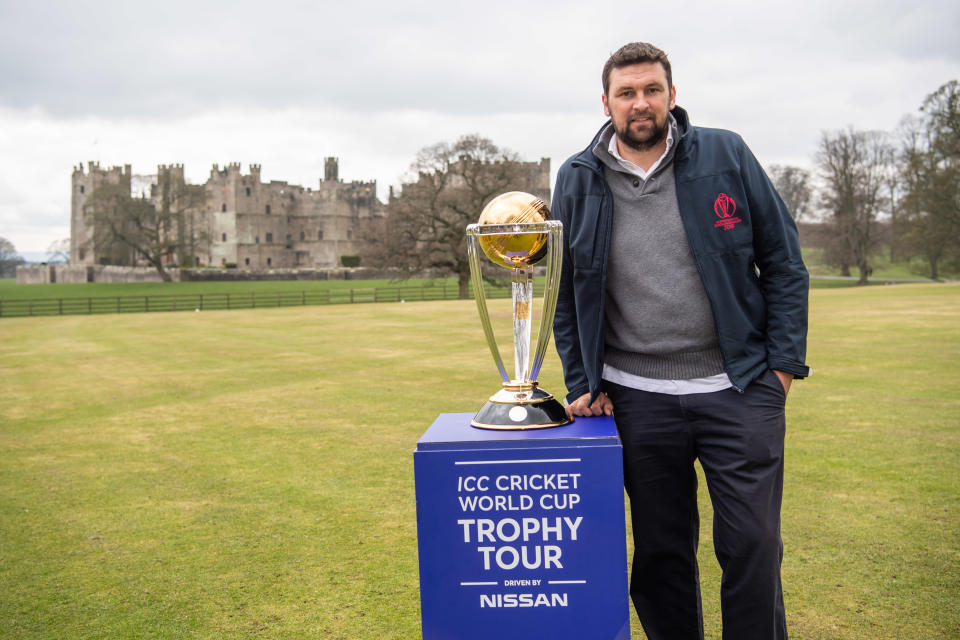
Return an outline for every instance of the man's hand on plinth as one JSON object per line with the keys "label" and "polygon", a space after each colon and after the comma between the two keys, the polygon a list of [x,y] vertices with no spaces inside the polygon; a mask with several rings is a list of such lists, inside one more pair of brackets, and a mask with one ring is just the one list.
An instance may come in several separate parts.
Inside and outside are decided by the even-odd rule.
{"label": "man's hand on plinth", "polygon": [[575,416],[587,417],[604,415],[611,416],[613,411],[613,404],[609,397],[601,391],[597,396],[592,404],[588,404],[590,399],[590,393],[584,394],[565,407],[566,413],[571,419]]}

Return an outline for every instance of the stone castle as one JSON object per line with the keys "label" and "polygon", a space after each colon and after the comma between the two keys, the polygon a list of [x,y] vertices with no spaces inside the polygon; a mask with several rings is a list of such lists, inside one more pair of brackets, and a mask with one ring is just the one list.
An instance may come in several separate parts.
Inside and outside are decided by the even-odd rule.
{"label": "stone castle", "polygon": [[[203,193],[186,213],[189,227],[200,232],[194,235],[201,241],[190,243],[188,264],[195,267],[232,267],[255,270],[341,267],[344,256],[359,256],[367,223],[385,216],[386,207],[376,196],[376,181],[343,181],[338,178],[338,158],[326,157],[323,175],[316,190],[280,181],[261,182],[261,165],[249,164],[249,173],[243,174],[239,163],[231,163],[222,168],[214,164],[206,183],[197,186]],[[130,165],[101,168],[98,162],[89,162],[86,169],[81,164],[75,167],[72,175],[70,264],[76,266],[116,265],[135,266],[147,264],[116,244],[99,244],[104,236],[95,226],[83,209],[91,195],[101,186],[110,185],[135,198],[144,197],[160,210],[169,194],[186,188],[183,165],[159,165],[155,175],[134,175]],[[543,158],[538,162],[521,162],[519,177],[529,192],[550,202],[550,158]],[[166,259],[172,264],[183,257],[171,255]]]}
{"label": "stone castle", "polygon": [[[239,163],[231,163],[222,168],[214,164],[203,187],[203,199],[190,212],[192,223],[199,225],[203,241],[192,247],[193,266],[226,266],[252,269],[334,267],[341,266],[341,257],[359,254],[361,227],[365,220],[382,216],[384,207],[376,195],[376,181],[341,181],[338,176],[338,158],[327,157],[323,175],[316,190],[280,181],[261,182],[261,165],[249,164],[249,173],[243,174]],[[98,235],[84,212],[84,203],[100,185],[118,186],[135,197],[145,197],[158,207],[168,185],[185,185],[183,165],[159,165],[156,175],[133,175],[130,165],[106,169],[90,161],[85,172],[82,165],[75,167],[72,176],[71,219],[71,265],[139,264],[135,257],[114,247],[97,246]]]}

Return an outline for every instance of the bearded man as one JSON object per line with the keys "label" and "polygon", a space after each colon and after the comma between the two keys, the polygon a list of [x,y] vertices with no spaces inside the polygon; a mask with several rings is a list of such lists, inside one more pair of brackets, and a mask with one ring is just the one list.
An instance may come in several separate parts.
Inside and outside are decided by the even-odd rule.
{"label": "bearded man", "polygon": [[786,399],[792,380],[810,374],[805,361],[808,281],[793,220],[771,183],[741,138],[732,132],[691,126],[687,113],[677,105],[670,63],[665,52],[647,43],[627,43],[604,64],[602,102],[607,121],[585,150],[569,158],[559,171],[551,211],[564,225],[563,270],[553,331],[568,390],[567,411],[571,416],[614,415],[623,446],[625,486],[630,500],[634,545],[630,593],[641,622],[650,640],[703,639],[697,550],[699,525],[695,460],[701,462],[714,510],[714,548],[723,572],[720,593],[725,640],[782,639],[787,637],[780,573],[782,546],[780,534]]}

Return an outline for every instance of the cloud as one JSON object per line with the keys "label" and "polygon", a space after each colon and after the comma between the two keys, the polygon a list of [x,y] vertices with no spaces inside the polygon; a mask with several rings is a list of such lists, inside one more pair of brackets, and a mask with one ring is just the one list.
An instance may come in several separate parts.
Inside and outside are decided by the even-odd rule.
{"label": "cloud", "polygon": [[724,71],[748,76],[755,65],[774,60],[788,65],[804,61],[827,75],[849,63],[895,58],[918,61],[958,60],[960,45],[953,32],[960,19],[960,8],[952,2],[771,2],[747,1],[715,3],[689,1],[655,5],[594,6],[572,1],[500,2],[381,2],[319,3],[280,1],[269,3],[172,0],[159,4],[52,0],[38,3],[5,3],[0,9],[0,103],[16,108],[41,107],[58,115],[183,115],[213,108],[240,107],[284,108],[294,106],[375,112],[387,109],[429,110],[468,115],[513,112],[574,111],[581,105],[582,87],[599,88],[599,68],[608,53],[627,40],[646,39],[664,46],[674,58],[724,65]]}
{"label": "cloud", "polygon": [[734,129],[743,135],[763,163],[808,164],[822,130],[846,127],[889,130],[943,82],[960,75],[960,42],[953,32],[960,21],[960,4],[940,0],[812,1],[748,0],[590,5],[579,0],[474,3],[437,1],[321,3],[289,0],[138,3],[116,0],[0,3],[0,232],[26,250],[42,250],[67,230],[71,166],[88,160],[131,165],[136,173],[153,173],[158,163],[183,163],[191,180],[204,182],[212,163],[262,163],[264,177],[312,187],[323,172],[323,156],[338,156],[343,179],[377,179],[381,195],[398,182],[421,147],[476,132],[531,159],[552,158],[554,172],[565,158],[584,147],[603,119],[600,104],[600,67],[608,54],[627,41],[645,39],[664,47],[671,56],[680,101],[696,124]]}
{"label": "cloud", "polygon": [[436,3],[272,3],[268,11],[262,4],[214,2],[188,3],[174,1],[156,5],[122,2],[80,4],[57,2],[7,6],[0,15],[0,71],[8,80],[0,89],[0,100],[12,107],[41,106],[57,114],[121,115],[126,113],[181,114],[216,106],[307,106],[372,111],[384,109],[428,109],[474,113],[539,106],[532,91],[528,97],[518,88],[539,83],[553,34],[538,26],[538,19],[552,12],[549,4],[512,7],[510,19],[480,10],[478,4]]}

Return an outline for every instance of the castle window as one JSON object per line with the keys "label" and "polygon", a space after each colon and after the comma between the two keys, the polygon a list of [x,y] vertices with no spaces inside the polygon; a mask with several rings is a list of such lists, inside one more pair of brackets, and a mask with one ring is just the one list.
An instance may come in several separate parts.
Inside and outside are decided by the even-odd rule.
{"label": "castle window", "polygon": [[267,257],[267,265],[270,266],[272,265],[272,258]]}
{"label": "castle window", "polygon": [[251,195],[251,191],[250,187],[247,187],[246,190],[246,195],[249,196]]}
{"label": "castle window", "polygon": [[199,257],[195,257],[195,266],[200,266],[200,261]]}
{"label": "castle window", "polygon": [[81,194],[85,193],[85,187],[84,185],[80,185],[80,192]]}
{"label": "castle window", "polygon": [[318,233],[318,240],[323,240],[323,230],[319,230]]}
{"label": "castle window", "polygon": [[245,265],[248,266],[249,266],[250,262],[250,260],[249,258],[245,258]]}
{"label": "castle window", "polygon": [[300,233],[300,240],[303,241],[305,240],[305,233],[306,232],[302,231]]}
{"label": "castle window", "polygon": [[352,239],[352,230],[348,230],[347,233],[347,239],[350,240]]}
{"label": "castle window", "polygon": [[259,244],[260,240],[259,236],[256,236],[255,239],[255,244]]}
{"label": "castle window", "polygon": [[273,241],[273,236],[272,232],[268,232],[267,234],[266,232],[266,242],[268,243],[272,243]]}
{"label": "castle window", "polygon": [[270,214],[271,212],[271,208],[269,204],[265,206],[265,212],[266,214]]}
{"label": "castle window", "polygon": [[221,210],[222,212],[226,212],[227,211],[227,207],[225,203],[223,204],[222,205]]}
{"label": "castle window", "polygon": [[222,233],[222,241],[226,243],[227,237],[225,233]]}

